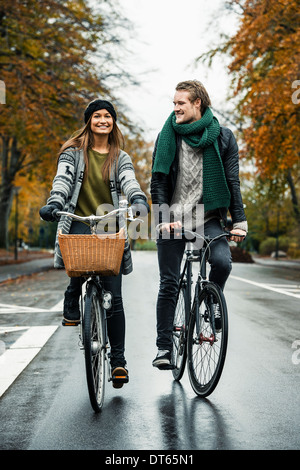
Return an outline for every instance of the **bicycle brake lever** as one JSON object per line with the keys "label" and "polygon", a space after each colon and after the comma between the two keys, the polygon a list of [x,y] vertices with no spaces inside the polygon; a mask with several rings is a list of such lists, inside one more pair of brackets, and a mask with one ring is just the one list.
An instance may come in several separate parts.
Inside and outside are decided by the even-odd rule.
{"label": "bicycle brake lever", "polygon": [[144,223],[144,220],[137,218],[132,218],[134,217],[131,218],[127,217],[126,220],[131,221],[136,221]]}
{"label": "bicycle brake lever", "polygon": [[231,233],[233,232],[228,232],[228,236],[230,237],[231,236],[241,237],[245,237],[246,235]]}
{"label": "bicycle brake lever", "polygon": [[128,207],[128,217],[130,219],[128,220],[133,219],[133,212],[131,207]]}

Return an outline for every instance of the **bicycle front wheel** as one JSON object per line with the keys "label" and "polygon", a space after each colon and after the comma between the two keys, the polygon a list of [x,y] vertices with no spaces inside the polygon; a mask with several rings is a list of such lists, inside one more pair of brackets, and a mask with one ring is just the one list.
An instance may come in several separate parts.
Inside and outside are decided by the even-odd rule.
{"label": "bicycle front wheel", "polygon": [[105,350],[106,346],[105,333],[105,321],[103,308],[100,302],[98,291],[94,283],[90,283],[86,293],[83,327],[86,373],[86,375],[89,395],[91,404],[95,412],[99,412],[102,408],[104,399],[105,387]]}
{"label": "bicycle front wheel", "polygon": [[187,305],[186,298],[186,286],[183,281],[180,285],[178,293],[174,318],[172,335],[173,345],[172,357],[173,357],[174,368],[172,370],[173,375],[174,379],[178,381],[182,378],[185,369],[187,353],[186,352],[187,313],[186,309]]}
{"label": "bicycle front wheel", "polygon": [[225,360],[227,347],[228,333],[228,319],[226,303],[224,296],[220,288],[216,285],[209,282],[199,294],[199,301],[194,302],[189,324],[187,345],[188,355],[188,365],[190,381],[194,392],[201,397],[205,397],[211,394],[217,385],[221,376]]}

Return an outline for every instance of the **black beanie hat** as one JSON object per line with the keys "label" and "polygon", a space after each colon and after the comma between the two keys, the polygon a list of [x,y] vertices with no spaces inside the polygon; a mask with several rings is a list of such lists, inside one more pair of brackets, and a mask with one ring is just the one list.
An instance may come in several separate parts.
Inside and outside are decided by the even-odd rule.
{"label": "black beanie hat", "polygon": [[101,109],[105,109],[111,114],[116,122],[117,118],[116,112],[112,104],[108,101],[99,99],[96,99],[91,102],[90,102],[85,110],[84,115],[84,120],[85,124],[87,123],[92,114],[96,111]]}

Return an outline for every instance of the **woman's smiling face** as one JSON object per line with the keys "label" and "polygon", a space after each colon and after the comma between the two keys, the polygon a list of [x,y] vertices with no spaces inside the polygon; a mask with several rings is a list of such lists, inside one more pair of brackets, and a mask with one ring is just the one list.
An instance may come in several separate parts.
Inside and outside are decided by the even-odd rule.
{"label": "woman's smiling face", "polygon": [[113,128],[113,118],[109,112],[105,109],[101,109],[93,113],[91,120],[91,131],[96,134],[101,135],[105,134],[110,134]]}

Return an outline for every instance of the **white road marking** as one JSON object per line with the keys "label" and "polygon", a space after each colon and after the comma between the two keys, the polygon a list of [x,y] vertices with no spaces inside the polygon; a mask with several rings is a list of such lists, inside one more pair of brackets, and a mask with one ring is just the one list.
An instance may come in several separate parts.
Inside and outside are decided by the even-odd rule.
{"label": "white road marking", "polygon": [[63,303],[64,299],[61,299],[58,303],[53,306],[49,311],[53,312],[54,311],[58,311],[62,312],[63,308]]}
{"label": "white road marking", "polygon": [[49,309],[44,309],[36,307],[31,307],[21,306],[10,304],[6,304],[0,303],[0,314],[21,313],[28,313],[32,312],[37,313],[57,312],[55,311],[62,312],[63,306],[63,300],[62,298],[59,302]]}
{"label": "white road marking", "polygon": [[236,280],[251,284],[256,286],[262,288],[277,292],[278,293],[290,296],[297,298],[300,298],[300,286],[299,286],[295,284],[291,285],[279,284],[272,284],[260,283],[249,280],[239,277],[233,275],[229,277],[235,279],[237,279]]}
{"label": "white road marking", "polygon": [[24,326],[22,327],[12,326],[14,327],[0,327],[0,334],[4,334],[6,333],[18,331],[23,330],[28,330],[29,327]]}
{"label": "white road marking", "polygon": [[[14,342],[9,349],[6,350],[0,357],[0,398],[3,394],[38,353],[46,343],[59,326],[55,326],[40,326],[28,327],[26,332],[21,335],[19,339]],[[12,327],[7,327],[9,328],[2,327],[1,330],[9,331],[13,331]],[[24,327],[15,327],[16,330],[24,329]],[[3,341],[0,343],[3,345]]]}
{"label": "white road marking", "polygon": [[14,313],[33,312],[48,312],[49,310],[36,307],[30,307],[14,305],[10,304],[6,304],[0,303],[0,314],[10,313]]}
{"label": "white road marking", "polygon": [[[37,354],[56,330],[59,326],[38,326],[32,327],[2,326],[0,329],[0,334],[26,330],[17,341],[16,341],[7,349],[4,341],[0,339],[0,398],[3,394]],[[0,303],[0,314],[25,313],[37,313],[62,312],[63,304],[63,298],[59,302],[49,309],[21,306],[17,305]]]}

